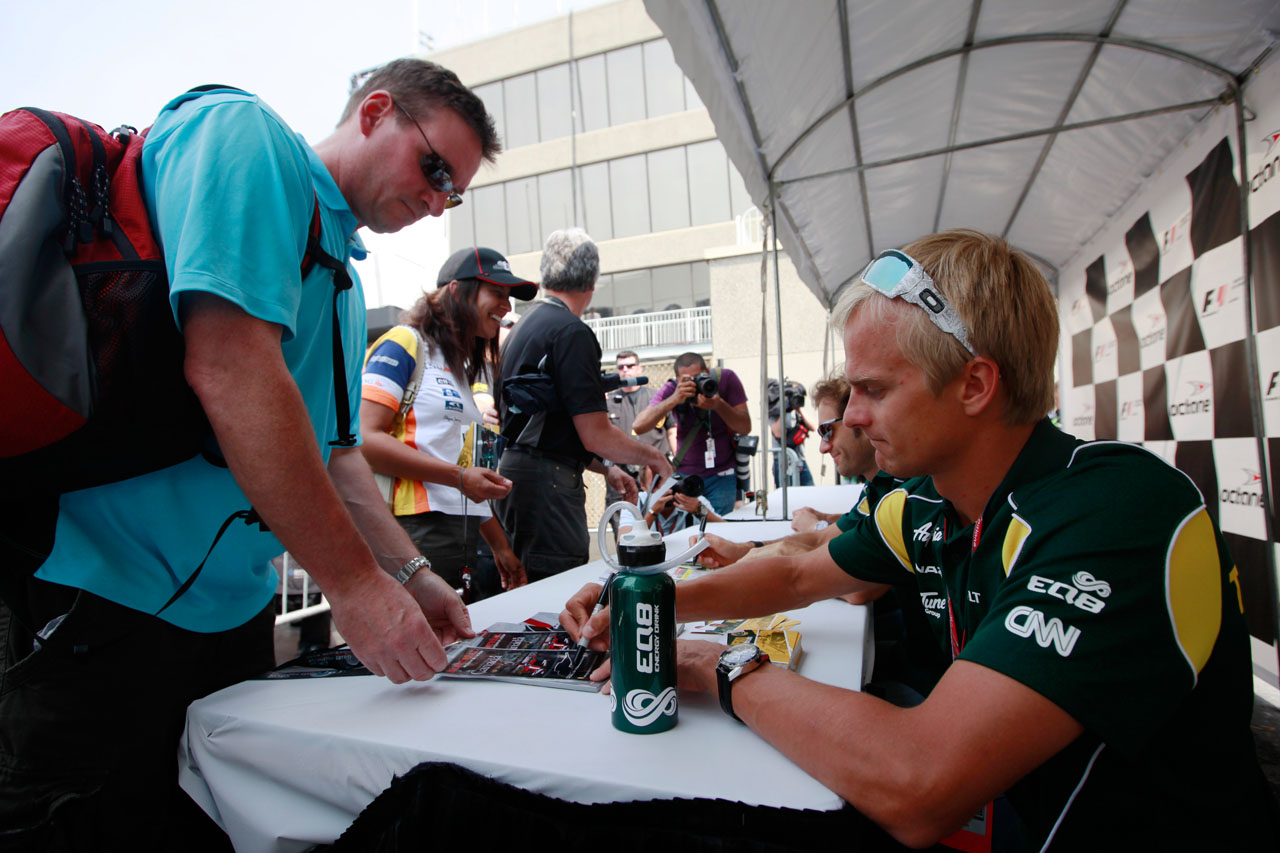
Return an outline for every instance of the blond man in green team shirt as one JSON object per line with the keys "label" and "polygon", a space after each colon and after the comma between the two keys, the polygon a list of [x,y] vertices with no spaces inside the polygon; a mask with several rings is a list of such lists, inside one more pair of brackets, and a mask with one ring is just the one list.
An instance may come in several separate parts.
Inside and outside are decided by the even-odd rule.
{"label": "blond man in green team shirt", "polygon": [[[717,672],[721,647],[698,641],[679,642],[680,689],[720,693],[722,706],[885,829],[911,846],[927,846],[955,831],[990,800],[1005,792],[1017,816],[1014,844],[1025,850],[1132,849],[1274,849],[1278,820],[1256,758],[1251,734],[1252,674],[1238,573],[1194,483],[1154,454],[1122,442],[1081,442],[1049,423],[1059,326],[1054,297],[1033,262],[998,238],[963,229],[933,235],[877,257],[842,297],[833,321],[843,336],[851,396],[843,421],[871,438],[879,468],[908,481],[880,497],[868,517],[810,554],[748,561],[676,587],[680,621],[774,613],[833,596],[914,580],[939,646],[953,661],[922,705],[907,709],[773,667],[734,665],[734,680]],[[586,620],[599,588],[590,584],[569,601],[561,622],[601,646],[607,639],[608,613]]]}

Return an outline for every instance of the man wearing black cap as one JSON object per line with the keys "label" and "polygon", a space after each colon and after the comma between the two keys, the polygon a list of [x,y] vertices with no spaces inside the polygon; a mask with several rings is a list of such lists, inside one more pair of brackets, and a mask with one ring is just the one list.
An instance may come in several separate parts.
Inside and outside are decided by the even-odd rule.
{"label": "man wearing black cap", "polygon": [[490,510],[488,500],[505,497],[512,483],[486,467],[460,464],[468,433],[484,416],[473,398],[472,385],[479,380],[488,381],[497,365],[497,336],[510,306],[510,295],[525,301],[537,295],[537,285],[513,274],[505,257],[491,248],[470,247],[458,251],[442,265],[436,286],[403,315],[404,324],[392,328],[371,346],[364,373],[361,415],[365,457],[375,472],[394,479],[388,499],[393,513],[420,551],[431,559],[433,570],[456,588],[469,588],[472,582],[464,570],[476,568],[475,534],[477,529],[491,548],[504,589],[525,583],[524,569]]}
{"label": "man wearing black cap", "polygon": [[514,484],[509,495],[496,503],[497,513],[532,582],[588,562],[589,551],[582,472],[587,467],[604,472],[609,483],[630,500],[638,494],[634,479],[602,461],[652,466],[660,477],[671,475],[671,466],[659,450],[626,435],[610,424],[600,374],[601,348],[593,332],[580,318],[592,298],[600,270],[597,247],[583,230],[575,228],[553,232],[547,239],[541,261],[544,297],[521,321],[502,347],[501,429],[506,445],[500,470]]}

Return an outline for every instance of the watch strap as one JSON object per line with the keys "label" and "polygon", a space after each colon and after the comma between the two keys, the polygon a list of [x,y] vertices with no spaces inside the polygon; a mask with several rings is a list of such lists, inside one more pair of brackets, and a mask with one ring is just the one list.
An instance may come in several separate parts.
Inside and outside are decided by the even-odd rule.
{"label": "watch strap", "polygon": [[411,559],[398,570],[395,575],[395,579],[403,585],[407,583],[420,569],[426,568],[430,568],[431,564],[425,556],[420,555]]}
{"label": "watch strap", "polygon": [[717,681],[719,701],[721,707],[723,711],[741,724],[742,720],[736,714],[733,709],[732,700],[732,682],[729,678],[729,673],[722,668],[717,668]]}
{"label": "watch strap", "polygon": [[730,672],[722,667],[717,666],[717,682],[719,703],[723,711],[739,723],[743,722],[733,709],[732,696],[732,689],[735,682],[768,664],[770,660],[767,653],[761,653],[751,670],[739,674],[737,679],[731,679]]}

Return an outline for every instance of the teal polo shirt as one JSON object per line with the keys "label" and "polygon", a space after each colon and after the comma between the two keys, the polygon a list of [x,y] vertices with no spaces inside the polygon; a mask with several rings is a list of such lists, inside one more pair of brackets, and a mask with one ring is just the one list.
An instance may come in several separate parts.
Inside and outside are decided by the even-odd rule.
{"label": "teal polo shirt", "polygon": [[1040,693],[1085,726],[1081,738],[1013,786],[1007,794],[1022,823],[1026,849],[1077,850],[1100,844],[1118,849],[1251,849],[1272,805],[1256,761],[1249,725],[1252,708],[1251,664],[1237,571],[1199,492],[1188,476],[1141,447],[1117,442],[1084,442],[1065,435],[1046,420],[1039,423],[983,512],[980,529],[964,524],[928,478],[913,479],[878,499],[871,514],[828,545],[834,561],[853,576],[883,584],[913,580],[937,642],[946,653],[996,670]]}
{"label": "teal polo shirt", "polygon": [[[216,294],[256,317],[281,325],[283,358],[301,392],[313,429],[307,436],[276,436],[277,441],[314,441],[326,462],[336,430],[331,334],[334,291],[331,272],[316,264],[304,283],[299,274],[308,228],[318,198],[324,250],[337,258],[363,257],[355,218],[319,157],[273,111],[250,94],[209,94],[161,113],[147,136],[141,169],[146,202],[164,249],[175,317],[183,294],[196,291]],[[54,551],[36,575],[42,579],[79,588],[142,612],[156,613],[200,563],[226,517],[250,504],[228,471],[198,458],[133,479],[62,495]],[[202,632],[225,630],[242,624],[268,604],[278,581],[268,561],[284,549],[273,535],[236,521],[218,542],[196,583],[161,616],[179,627]],[[363,293],[357,275],[348,268],[356,285],[338,296],[352,426],[358,428],[360,373],[366,333]]]}

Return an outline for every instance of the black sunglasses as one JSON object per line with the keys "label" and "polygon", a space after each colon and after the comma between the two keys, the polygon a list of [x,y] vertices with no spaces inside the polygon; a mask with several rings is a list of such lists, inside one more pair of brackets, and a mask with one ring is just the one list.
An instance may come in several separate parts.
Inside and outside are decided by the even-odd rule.
{"label": "black sunglasses", "polygon": [[838,416],[818,424],[816,428],[821,440],[830,443],[836,427],[842,420],[842,416]]}
{"label": "black sunglasses", "polygon": [[419,131],[430,152],[420,157],[420,166],[423,174],[429,185],[438,192],[449,193],[444,205],[448,209],[461,205],[463,200],[460,194],[454,190],[452,177],[447,164],[435,151],[421,126],[403,106],[393,100],[393,103]]}

